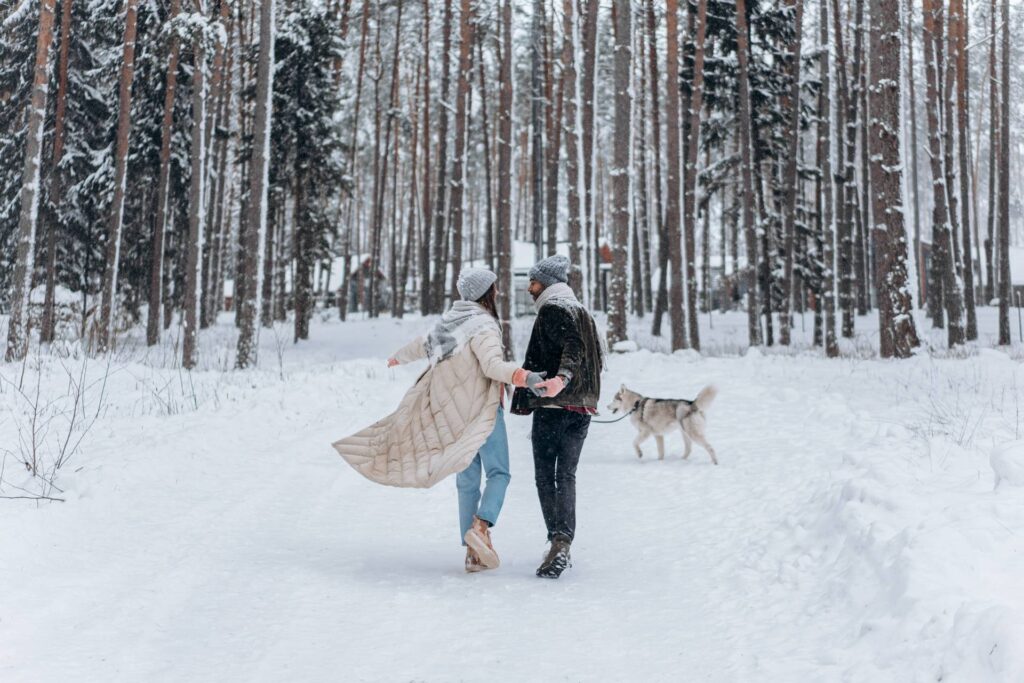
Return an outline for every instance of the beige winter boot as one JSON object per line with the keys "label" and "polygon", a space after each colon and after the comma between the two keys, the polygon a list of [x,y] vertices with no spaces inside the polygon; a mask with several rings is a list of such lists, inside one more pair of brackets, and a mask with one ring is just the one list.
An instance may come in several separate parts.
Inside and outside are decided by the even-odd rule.
{"label": "beige winter boot", "polygon": [[466,533],[464,539],[469,548],[476,553],[480,563],[484,569],[495,569],[501,564],[491,542],[488,523],[478,517],[474,516],[473,524]]}
{"label": "beige winter boot", "polygon": [[465,571],[468,573],[474,573],[479,572],[485,569],[476,554],[471,548],[467,548],[465,562]]}

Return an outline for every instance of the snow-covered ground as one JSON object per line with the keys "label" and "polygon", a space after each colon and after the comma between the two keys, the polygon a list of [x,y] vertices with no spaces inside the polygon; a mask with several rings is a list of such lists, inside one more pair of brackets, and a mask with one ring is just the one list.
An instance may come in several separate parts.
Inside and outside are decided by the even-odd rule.
{"label": "snow-covered ground", "polygon": [[[578,472],[578,525],[573,567],[556,583],[532,575],[544,549],[544,530],[533,484],[528,418],[509,418],[513,480],[494,538],[504,564],[493,573],[463,573],[454,480],[425,491],[376,487],[347,466],[328,444],[392,410],[421,367],[384,368],[386,354],[428,326],[430,320],[316,321],[309,341],[292,346],[289,328],[262,333],[260,370],[232,372],[234,332],[229,315],[203,334],[200,369],[187,374],[176,367],[174,340],[147,353],[135,331],[108,360],[33,354],[24,365],[0,365],[0,455],[5,496],[41,491],[18,462],[34,450],[44,472],[62,450],[68,458],[46,494],[66,502],[0,501],[0,681],[606,681],[1024,681],[1024,382],[1018,345],[1009,354],[991,349],[991,335],[966,351],[890,362],[871,359],[871,318],[857,321],[861,336],[844,344],[845,358],[827,361],[800,341],[794,350],[745,351],[745,318],[738,314],[703,321],[706,356],[655,353],[646,321],[632,323],[641,351],[611,356],[603,381],[605,404],[621,382],[650,396],[691,397],[708,381],[720,387],[709,417],[709,438],[722,464],[715,468],[700,449],[683,462],[681,437],[670,438],[667,458],[659,463],[652,440],[642,462],[633,455],[629,422],[592,426]],[[521,355],[530,319],[516,323]],[[982,325],[993,331],[993,310],[984,309]]]}

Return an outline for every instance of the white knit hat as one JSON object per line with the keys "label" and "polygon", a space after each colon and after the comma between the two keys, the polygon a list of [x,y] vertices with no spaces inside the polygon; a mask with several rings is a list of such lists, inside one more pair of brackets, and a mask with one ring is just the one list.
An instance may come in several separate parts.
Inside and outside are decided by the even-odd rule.
{"label": "white knit hat", "polygon": [[482,268],[476,268],[470,267],[465,268],[461,271],[456,285],[459,293],[463,300],[472,301],[476,301],[482,297],[497,279],[496,274],[489,270]]}

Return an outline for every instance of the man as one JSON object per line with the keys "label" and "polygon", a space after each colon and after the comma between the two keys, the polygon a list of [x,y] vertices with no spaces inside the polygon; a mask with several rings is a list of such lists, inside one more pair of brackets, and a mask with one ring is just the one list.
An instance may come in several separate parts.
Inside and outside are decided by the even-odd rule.
{"label": "man", "polygon": [[551,256],[540,261],[531,269],[529,290],[538,311],[526,353],[523,368],[545,375],[548,379],[535,385],[534,389],[515,389],[511,411],[517,414],[533,414],[532,437],[536,484],[550,545],[547,555],[536,572],[538,577],[557,578],[570,564],[570,547],[575,533],[575,472],[592,415],[597,413],[602,362],[600,341],[594,321],[567,283],[569,260],[563,256]]}

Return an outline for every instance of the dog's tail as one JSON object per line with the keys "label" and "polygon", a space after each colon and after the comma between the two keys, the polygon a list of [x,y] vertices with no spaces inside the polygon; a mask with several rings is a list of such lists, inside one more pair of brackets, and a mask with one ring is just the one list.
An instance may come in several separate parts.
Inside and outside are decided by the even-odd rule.
{"label": "dog's tail", "polygon": [[714,400],[717,394],[717,389],[713,384],[709,384],[702,389],[698,394],[692,405],[693,409],[702,412],[706,411],[710,406]]}

